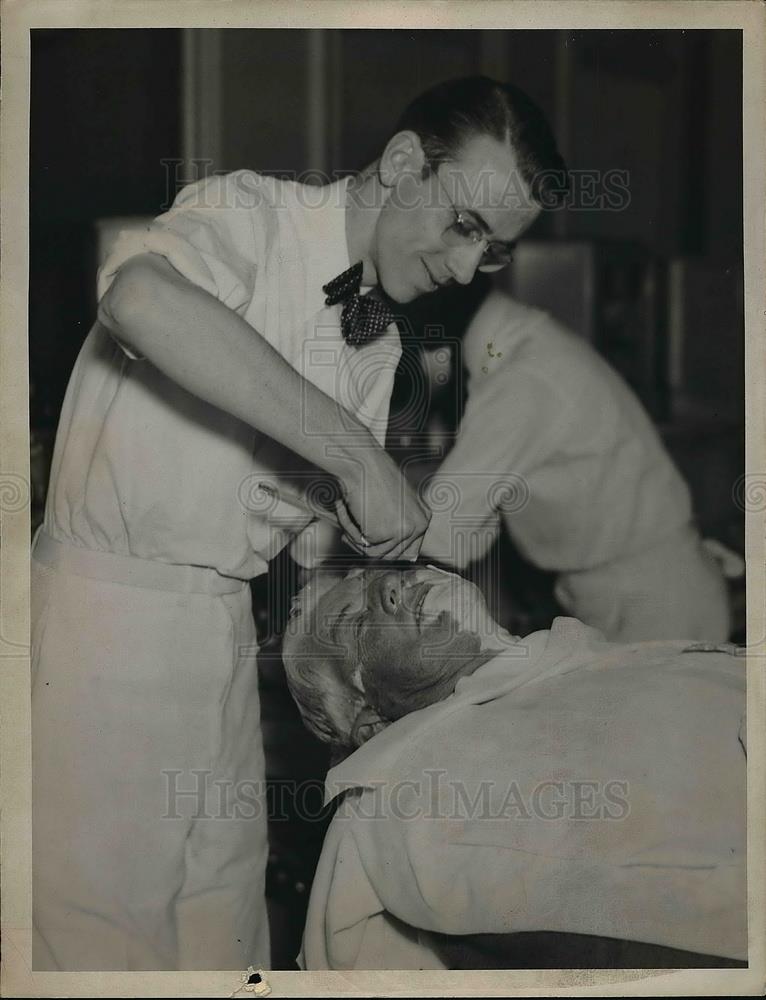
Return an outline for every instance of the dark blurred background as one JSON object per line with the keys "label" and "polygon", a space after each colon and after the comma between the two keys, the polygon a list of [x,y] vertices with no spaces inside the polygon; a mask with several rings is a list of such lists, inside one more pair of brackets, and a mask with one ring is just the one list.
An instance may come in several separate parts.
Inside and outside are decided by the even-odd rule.
{"label": "dark blurred background", "polygon": [[[453,31],[230,29],[36,29],[32,33],[30,225],[30,345],[33,526],[42,516],[53,439],[68,376],[95,314],[95,270],[115,232],[167,209],[181,186],[211,172],[247,168],[318,182],[363,167],[379,153],[408,100],[443,79],[481,72],[524,88],[548,116],[577,186],[586,193],[594,173],[623,172],[630,198],[615,211],[604,205],[545,212],[521,244],[503,285],[518,298],[551,311],[597,347],[637,391],[690,484],[701,531],[743,554],[743,514],[733,499],[733,486],[744,471],[744,354],[742,283],[742,31]],[[263,644],[261,671],[273,849],[268,881],[276,968],[291,968],[324,826],[321,783],[327,764],[325,752],[304,733],[285,688],[277,639],[296,569],[284,555],[253,588]],[[406,311],[403,325],[405,353],[392,405],[389,445],[416,479],[435,467],[459,420],[462,401],[458,341],[474,305],[470,289]],[[489,598],[498,617],[517,632],[546,626],[556,611],[549,578],[525,563],[505,540],[490,555],[514,586],[499,584]],[[412,414],[413,371],[423,374],[425,409]],[[736,629],[744,630],[743,583],[733,589]],[[448,352],[423,342],[424,325],[438,326]]]}

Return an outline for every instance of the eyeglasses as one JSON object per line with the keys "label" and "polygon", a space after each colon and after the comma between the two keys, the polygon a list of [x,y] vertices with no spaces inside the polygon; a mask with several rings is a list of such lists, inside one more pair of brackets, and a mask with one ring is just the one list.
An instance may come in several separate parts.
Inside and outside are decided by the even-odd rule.
{"label": "eyeglasses", "polygon": [[484,271],[495,270],[506,266],[513,260],[513,253],[516,244],[489,240],[477,223],[470,218],[467,213],[457,208],[438,174],[438,167],[434,166],[433,171],[439,184],[447,199],[454,218],[442,233],[443,242],[449,246],[474,246],[480,243],[486,243],[477,269]]}

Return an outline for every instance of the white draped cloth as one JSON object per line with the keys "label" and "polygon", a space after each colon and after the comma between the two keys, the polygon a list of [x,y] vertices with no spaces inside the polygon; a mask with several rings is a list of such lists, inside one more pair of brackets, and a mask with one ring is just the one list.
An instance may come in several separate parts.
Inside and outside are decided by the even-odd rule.
{"label": "white draped cloth", "polygon": [[746,959],[746,761],[744,660],[725,647],[701,648],[679,640],[616,645],[573,618],[556,618],[552,627],[521,640],[516,655],[500,655],[460,682],[452,697],[390,725],[328,774],[327,795],[345,794],[328,831],[311,894],[300,961],[305,969],[443,968],[428,940],[429,930],[453,935],[545,931],[605,936],[736,959]]}

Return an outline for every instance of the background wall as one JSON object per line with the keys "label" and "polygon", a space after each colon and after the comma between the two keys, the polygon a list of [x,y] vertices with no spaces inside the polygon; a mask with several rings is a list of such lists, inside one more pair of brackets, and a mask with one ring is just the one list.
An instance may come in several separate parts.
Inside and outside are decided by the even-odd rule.
{"label": "background wall", "polygon": [[[332,30],[308,32],[274,31],[218,32],[223,90],[219,145],[200,152],[224,170],[254,164],[273,171],[354,170],[371,161],[394,128],[399,111],[420,91],[445,78],[481,72],[512,80],[527,90],[550,118],[568,162],[574,170],[625,168],[631,175],[631,204],[626,212],[580,212],[545,218],[537,232],[569,237],[635,239],[664,254],[705,253],[737,255],[741,244],[740,180],[736,155],[741,141],[741,116],[737,114],[741,76],[741,33],[737,31],[579,31],[470,31]],[[321,138],[312,142],[311,120],[321,121]]]}
{"label": "background wall", "polygon": [[625,212],[544,212],[530,237],[635,241],[664,258],[680,254],[735,261],[741,257],[741,31],[589,31],[214,30],[48,29],[32,31],[30,339],[34,423],[54,425],[69,371],[93,315],[92,223],[104,216],[158,213],[166,208],[177,187],[211,170],[249,168],[288,175],[353,171],[373,158],[388,136],[403,105],[425,87],[451,76],[485,71],[521,84],[550,117],[571,169],[629,170],[631,201]]}
{"label": "background wall", "polygon": [[94,316],[94,287],[93,226],[96,219],[111,215],[156,214],[166,199],[163,161],[181,157],[180,103],[181,86],[180,37],[176,30],[120,29],[37,29],[32,32],[30,157],[30,367],[33,390],[32,419],[35,427],[55,426],[69,373]]}

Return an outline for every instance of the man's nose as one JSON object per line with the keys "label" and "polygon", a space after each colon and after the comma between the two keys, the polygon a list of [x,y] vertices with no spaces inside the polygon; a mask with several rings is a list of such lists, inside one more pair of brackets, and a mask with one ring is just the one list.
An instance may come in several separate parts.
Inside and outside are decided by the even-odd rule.
{"label": "man's nose", "polygon": [[381,604],[386,614],[395,615],[399,610],[402,604],[403,596],[403,588],[401,574],[397,572],[391,572],[386,574],[383,580],[381,590]]}
{"label": "man's nose", "polygon": [[468,246],[454,247],[447,256],[446,263],[448,269],[456,281],[461,284],[466,285],[472,281],[481,260],[484,250],[485,243],[481,241],[479,243]]}

